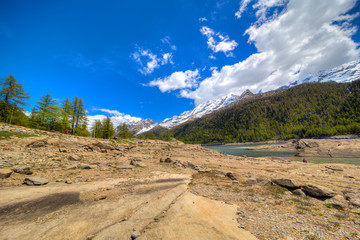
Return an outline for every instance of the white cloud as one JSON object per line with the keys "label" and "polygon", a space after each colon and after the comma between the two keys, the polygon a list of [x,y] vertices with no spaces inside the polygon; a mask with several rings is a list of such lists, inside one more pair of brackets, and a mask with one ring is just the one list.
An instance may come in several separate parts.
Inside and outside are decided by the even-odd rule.
{"label": "white cloud", "polygon": [[[200,31],[203,35],[207,37],[207,41],[208,47],[209,48],[215,53],[219,52],[223,52],[227,57],[233,56],[233,55],[232,51],[236,48],[238,44],[235,40],[230,40],[228,36],[227,35],[223,35],[220,33],[215,33],[215,31],[209,27],[203,26],[200,30]],[[209,58],[215,57],[211,55],[212,57]]]}
{"label": "white cloud", "polygon": [[[225,95],[231,91],[242,91],[248,89],[254,92],[272,90],[297,79],[304,74],[316,72],[334,67],[359,58],[360,54],[359,44],[354,42],[350,37],[357,32],[357,26],[353,26],[349,21],[353,19],[358,15],[343,15],[353,8],[356,2],[355,0],[328,0],[324,1],[302,0],[279,1],[275,0],[257,0],[252,6],[257,12],[257,23],[253,24],[244,33],[249,36],[249,43],[253,43],[257,49],[257,53],[253,54],[246,59],[233,65],[223,66],[219,71],[213,70],[212,75],[201,82],[196,90],[183,90],[180,94],[184,97],[194,99],[196,104]],[[283,7],[283,11],[279,15],[275,10],[273,15],[267,16],[269,7]],[[204,35],[214,36],[213,30],[205,27],[202,31]],[[239,17],[250,1],[244,0],[239,11]],[[334,25],[334,20],[341,23]]]}
{"label": "white cloud", "polygon": [[87,115],[87,116],[89,123],[90,128],[96,120],[100,120],[101,121],[108,117],[109,116],[114,125],[114,127],[116,127],[121,124],[125,123],[127,124],[133,122],[137,122],[143,119],[140,118],[131,116],[131,115],[126,114],[122,113],[117,110],[102,109],[94,108],[93,111],[99,111],[104,112],[109,114],[107,115],[100,114],[96,115]]}
{"label": "white cloud", "polygon": [[162,92],[172,91],[174,90],[188,88],[192,88],[197,87],[197,81],[200,77],[199,71],[197,70],[194,71],[188,70],[184,72],[180,71],[172,73],[171,75],[166,77],[162,79],[160,78],[152,81],[147,85],[152,87],[157,86],[160,90]]}
{"label": "white cloud", "polygon": [[141,67],[143,67],[138,70],[144,75],[152,74],[154,70],[158,68],[162,65],[165,65],[169,63],[174,64],[172,60],[172,53],[165,53],[160,57],[159,57],[155,54],[152,53],[150,49],[145,49],[145,50],[137,46],[138,50],[131,54],[131,57],[137,62],[138,62]]}
{"label": "white cloud", "polygon": [[178,50],[177,49],[177,47],[171,43],[171,38],[168,36],[166,36],[162,39],[161,40],[162,43],[167,45],[174,51]]}
{"label": "white cloud", "polygon": [[202,17],[200,18],[199,19],[200,24],[201,22],[205,22],[209,20],[205,17]]}

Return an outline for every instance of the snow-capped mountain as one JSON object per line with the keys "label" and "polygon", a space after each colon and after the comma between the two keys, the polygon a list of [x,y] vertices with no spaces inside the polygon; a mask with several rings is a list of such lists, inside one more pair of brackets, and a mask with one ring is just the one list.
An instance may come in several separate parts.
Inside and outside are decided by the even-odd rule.
{"label": "snow-capped mountain", "polygon": [[127,125],[130,131],[133,132],[137,133],[145,129],[152,128],[152,126],[156,123],[151,119],[142,119],[144,120],[129,122],[131,123],[127,123]]}
{"label": "snow-capped mountain", "polygon": [[173,116],[172,118],[168,118],[161,122],[159,125],[166,128],[171,128],[175,126],[183,123],[187,121],[192,119],[199,118],[207,114],[211,113],[220,109],[242,98],[248,97],[249,96],[253,94],[248,90],[247,90],[240,96],[236,95],[232,93],[217,99],[207,101],[207,102],[199,105],[194,109],[192,110],[183,112],[181,115],[177,116]]}
{"label": "snow-capped mountain", "polygon": [[239,96],[232,93],[217,99],[207,101],[207,102],[199,105],[192,110],[186,111],[181,114],[181,115],[168,118],[161,122],[153,125],[149,127],[138,132],[140,134],[150,130],[156,126],[160,126],[166,128],[171,128],[178,125],[183,123],[189,120],[199,118],[207,114],[211,113],[220,109],[238,100],[243,99],[254,94],[247,90]]}
{"label": "snow-capped mountain", "polygon": [[359,60],[353,61],[334,68],[333,69],[321,71],[315,74],[311,73],[305,75],[296,81],[282,87],[280,88],[288,88],[305,83],[318,82],[336,82],[340,83],[349,82],[359,79],[360,79],[360,58]]}

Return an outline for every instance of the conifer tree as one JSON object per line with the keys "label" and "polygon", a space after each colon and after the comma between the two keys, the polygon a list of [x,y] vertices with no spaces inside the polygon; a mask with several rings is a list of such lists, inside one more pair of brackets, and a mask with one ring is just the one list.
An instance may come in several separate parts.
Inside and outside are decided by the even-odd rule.
{"label": "conifer tree", "polygon": [[48,92],[47,94],[42,96],[40,99],[41,100],[37,102],[38,106],[37,107],[39,111],[40,112],[47,107],[49,107],[51,105],[56,105],[56,102]]}
{"label": "conifer tree", "polygon": [[108,117],[106,117],[103,121],[102,123],[103,127],[103,138],[108,139],[108,138],[112,138],[114,136],[114,132],[115,133],[113,124],[110,118]]}
{"label": "conifer tree", "polygon": [[19,106],[24,106],[27,104],[23,101],[29,98],[28,94],[24,91],[22,84],[18,84],[16,79],[10,73],[9,77],[6,77],[1,80],[0,84],[2,87],[0,90],[0,98],[3,102],[4,103],[2,109],[0,119],[1,117],[4,121],[6,119],[7,122],[11,123],[13,115],[15,111],[20,112],[23,108]]}
{"label": "conifer tree", "polygon": [[118,131],[117,135],[118,137],[128,139],[126,138],[131,138],[132,136],[132,135],[127,126],[124,122],[123,124],[118,126],[117,129],[117,133]]}
{"label": "conifer tree", "polygon": [[91,128],[92,132],[92,136],[98,138],[102,138],[103,136],[103,126],[101,121],[99,120],[95,120],[95,121],[92,126]]}
{"label": "conifer tree", "polygon": [[77,97],[74,97],[71,108],[71,121],[72,127],[73,129],[80,128],[80,126],[86,118],[86,112],[84,107],[84,103],[82,99]]}

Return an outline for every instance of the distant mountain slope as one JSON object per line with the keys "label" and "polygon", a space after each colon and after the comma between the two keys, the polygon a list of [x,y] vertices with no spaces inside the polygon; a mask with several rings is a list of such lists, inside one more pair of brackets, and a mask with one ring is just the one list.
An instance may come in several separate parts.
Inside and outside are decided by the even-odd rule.
{"label": "distant mountain slope", "polygon": [[173,128],[171,131],[176,138],[188,143],[231,142],[258,141],[262,140],[281,139],[303,137],[317,137],[325,135],[332,135],[352,133],[360,133],[360,79],[351,83],[314,83],[304,84],[287,89],[283,89],[255,95],[247,100],[237,103],[213,113]]}
{"label": "distant mountain slope", "polygon": [[349,82],[356,80],[360,78],[360,60],[356,60],[339,66],[329,70],[321,71],[315,74],[310,73],[305,75],[296,81],[291,83],[287,85],[280,88],[288,88],[305,83],[316,82],[336,82],[340,83]]}

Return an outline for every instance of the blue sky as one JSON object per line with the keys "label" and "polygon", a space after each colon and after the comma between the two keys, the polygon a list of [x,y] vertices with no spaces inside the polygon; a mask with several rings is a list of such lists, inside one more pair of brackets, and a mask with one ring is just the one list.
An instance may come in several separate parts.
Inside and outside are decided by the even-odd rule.
{"label": "blue sky", "polygon": [[334,67],[360,57],[359,42],[359,1],[349,0],[216,0],[117,1],[113,0],[61,1],[36,0],[32,1],[21,0],[0,0],[0,78],[13,74],[31,96],[26,110],[30,110],[43,94],[48,93],[60,102],[67,97],[79,96],[83,99],[90,115],[103,114],[112,116],[150,118],[158,122],[191,109],[196,105],[232,92],[240,93],[248,88],[254,92],[271,90],[297,79],[304,74]]}

